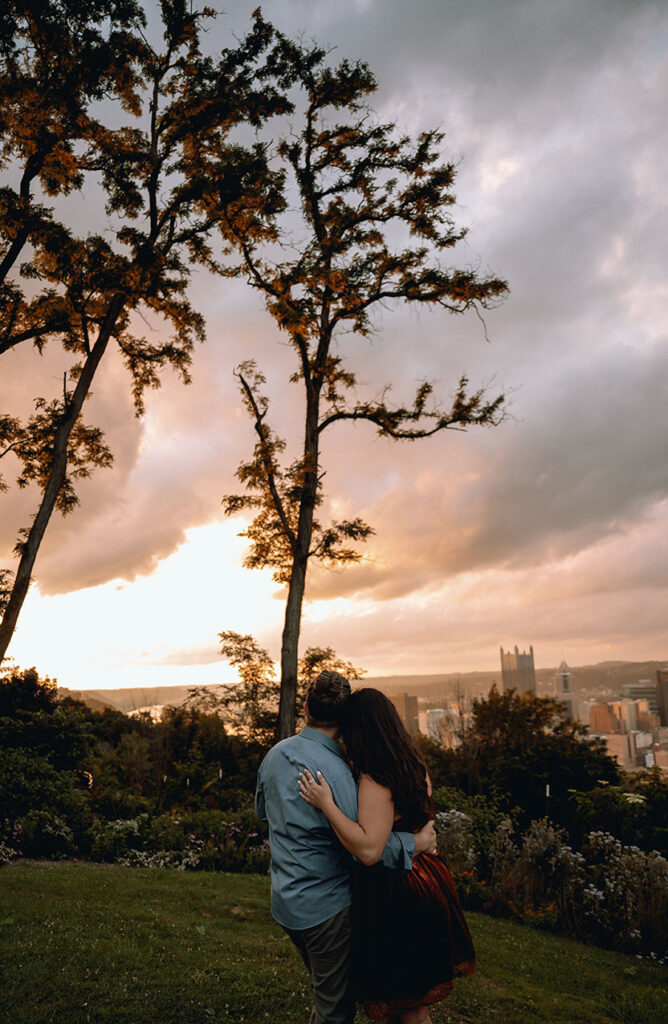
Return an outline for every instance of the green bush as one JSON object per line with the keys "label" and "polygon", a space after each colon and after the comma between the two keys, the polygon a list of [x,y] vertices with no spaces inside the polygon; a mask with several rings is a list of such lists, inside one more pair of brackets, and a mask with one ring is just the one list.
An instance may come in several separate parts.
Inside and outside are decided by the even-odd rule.
{"label": "green bush", "polygon": [[163,815],[153,818],[143,814],[134,819],[125,819],[108,822],[101,819],[96,820],[90,831],[91,859],[135,866],[175,867],[180,869],[256,873],[268,873],[270,859],[266,827],[257,818],[252,809],[246,808],[235,812],[208,810],[178,815]]}
{"label": "green bush", "polygon": [[60,859],[71,856],[77,849],[74,832],[61,815],[45,810],[34,810],[25,815],[21,821],[22,831],[22,853],[27,857],[51,859]]}
{"label": "green bush", "polygon": [[150,848],[153,852],[177,851],[197,855],[197,864],[187,865],[204,870],[261,873],[268,871],[270,857],[268,846],[266,826],[258,820],[251,807],[235,811],[201,811],[174,816],[161,816],[152,822],[149,836]]}
{"label": "green bush", "polygon": [[141,819],[124,819],[112,821],[96,820],[91,827],[91,858],[96,861],[113,862],[120,860],[131,851],[144,849],[144,838],[142,832],[146,830],[148,819],[143,815]]}

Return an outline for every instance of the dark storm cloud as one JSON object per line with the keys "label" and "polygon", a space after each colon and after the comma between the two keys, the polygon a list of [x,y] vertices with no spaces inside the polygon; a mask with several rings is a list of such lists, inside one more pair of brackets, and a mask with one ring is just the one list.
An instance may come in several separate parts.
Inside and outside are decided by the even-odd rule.
{"label": "dark storm cloud", "polygon": [[340,574],[319,574],[313,588],[314,597],[371,590],[376,598],[389,598],[444,581],[460,573],[499,567],[537,566],[574,555],[610,535],[619,535],[643,518],[645,512],[668,497],[668,468],[665,457],[665,440],[668,435],[668,346],[618,348],[609,351],[604,361],[582,359],[578,364],[561,366],[524,406],[521,421],[509,421],[485,436],[451,439],[439,466],[435,444],[428,454],[399,453],[395,460],[412,462],[414,486],[407,485],[407,474],[363,512],[378,534],[369,547],[370,562]]}

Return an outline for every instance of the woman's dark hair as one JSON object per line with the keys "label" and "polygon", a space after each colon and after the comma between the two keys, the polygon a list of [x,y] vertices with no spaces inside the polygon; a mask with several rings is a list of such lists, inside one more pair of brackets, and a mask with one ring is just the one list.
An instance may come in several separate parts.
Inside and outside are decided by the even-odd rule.
{"label": "woman's dark hair", "polygon": [[315,681],[311,683],[306,693],[307,711],[307,722],[328,726],[339,725],[343,708],[351,694],[351,688],[348,679],[336,671],[330,670],[324,670],[318,676]]}
{"label": "woman's dark hair", "polygon": [[430,816],[430,803],[428,794],[426,766],[402,722],[397,710],[386,695],[374,688],[364,688],[354,692],[346,702],[341,722],[341,733],[356,774],[367,774],[380,784],[390,788],[397,813],[403,816],[410,815],[420,819],[410,823],[420,827]]}

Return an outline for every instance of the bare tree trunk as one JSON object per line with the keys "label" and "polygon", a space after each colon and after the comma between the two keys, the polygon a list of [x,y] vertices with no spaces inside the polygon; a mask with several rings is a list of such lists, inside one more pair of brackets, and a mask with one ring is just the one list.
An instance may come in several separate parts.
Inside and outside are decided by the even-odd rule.
{"label": "bare tree trunk", "polygon": [[313,530],[313,520],[317,491],[319,442],[318,425],[320,385],[311,383],[307,391],[307,407],[304,452],[304,476],[297,535],[296,548],[288,590],[281,651],[281,683],[277,729],[277,741],[294,735],[296,724],[296,705],[298,662],[298,648],[307,569]]}
{"label": "bare tree trunk", "polygon": [[30,585],[33,568],[46,529],[65,479],[67,467],[67,451],[70,434],[76,422],[123,305],[123,298],[119,296],[112,300],[96,341],[88,356],[62,421],[55,434],[52,466],[39,508],[24,544],[9,600],[6,606],[0,625],[0,663],[5,659],[7,649],[12,639],[21,610]]}
{"label": "bare tree trunk", "polygon": [[305,589],[307,561],[304,557],[294,561],[288,592],[282,638],[281,661],[281,682],[279,708],[277,727],[277,741],[294,735],[296,722],[296,704],[298,661],[298,647],[301,623],[302,606]]}

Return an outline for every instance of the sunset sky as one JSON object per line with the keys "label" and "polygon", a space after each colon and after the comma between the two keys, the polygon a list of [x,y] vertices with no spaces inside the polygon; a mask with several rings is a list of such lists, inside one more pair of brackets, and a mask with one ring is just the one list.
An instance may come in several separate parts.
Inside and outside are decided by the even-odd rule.
{"label": "sunset sky", "polygon": [[[460,375],[512,395],[509,416],[497,429],[442,434],[411,446],[378,439],[370,425],[338,425],[324,447],[326,507],[336,515],[361,515],[376,529],[361,566],[311,575],[301,645],[327,645],[373,674],[454,672],[498,667],[500,646],[534,647],[536,667],[668,657],[668,137],[668,6],[658,0],[416,0],[264,0],[262,14],[289,35],[303,34],[332,49],[332,59],[366,59],[378,75],[377,112],[411,134],[439,125],[445,132],[444,156],[458,163],[456,222],[469,228],[463,259],[510,282],[507,301],[486,317],[488,342],[477,318],[385,308],[371,339],[344,337],[340,347],[369,395],[391,381],[396,399],[408,401],[418,382],[428,377],[447,401]],[[191,299],[206,316],[208,341],[196,351],[190,388],[166,372],[161,391],[149,393],[145,417],[134,419],[126,371],[114,354],[102,368],[84,418],[104,428],[116,463],[78,486],[82,505],[68,518],[53,517],[38,559],[35,579],[9,653],[22,668],[32,665],[70,688],[213,683],[235,678],[218,653],[217,633],[224,628],[252,634],[278,659],[284,596],[268,573],[243,570],[243,521],[224,520],[220,498],[235,489],[234,468],[252,450],[253,432],[238,395],[231,369],[242,359],[255,357],[267,375],[272,401],[271,423],[280,435],[295,438],[301,411],[300,389],[288,383],[293,358],[256,296],[243,282],[222,282],[200,272],[192,280]],[[1,358],[0,395],[3,411],[25,415],[32,397],[57,395],[66,359],[54,344],[42,357],[20,347]],[[37,492],[12,490],[1,498],[0,565],[11,567],[15,535],[37,506]],[[247,29],[255,2],[230,1],[209,31],[208,45],[227,46]],[[92,201],[81,222],[105,223]]]}

